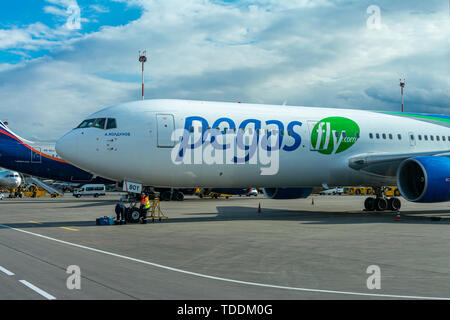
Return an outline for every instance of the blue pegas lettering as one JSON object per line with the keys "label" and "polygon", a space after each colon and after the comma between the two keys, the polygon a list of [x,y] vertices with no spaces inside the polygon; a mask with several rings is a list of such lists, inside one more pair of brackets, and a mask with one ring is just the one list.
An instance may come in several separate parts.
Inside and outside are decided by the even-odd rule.
{"label": "blue pegas lettering", "polygon": [[[252,146],[245,145],[241,133],[248,126],[253,124],[255,132],[253,142],[259,142],[262,126],[261,120],[255,119],[246,119],[240,123],[239,128],[232,119],[226,117],[222,117],[215,120],[211,129],[210,134],[208,134],[209,123],[205,118],[198,116],[190,116],[185,119],[184,131],[185,133],[181,139],[181,143],[180,147],[179,156],[183,158],[184,150],[197,148],[204,144],[208,138],[215,149],[228,149],[231,145],[219,143],[216,138],[219,135],[225,135],[229,131],[235,130],[237,134],[236,140],[237,147],[243,150],[250,150]],[[266,129],[268,131],[263,148],[269,151],[276,149],[290,152],[298,149],[301,144],[302,140],[300,133],[295,129],[302,126],[302,122],[295,120],[288,123],[286,130],[283,122],[274,119],[265,121],[265,126],[274,125],[277,127],[276,132],[276,139],[279,145],[271,146],[267,143],[272,134],[272,130]],[[189,138],[193,130],[197,130],[198,126],[194,127],[194,122],[199,122],[202,131],[198,140],[193,143],[189,143]],[[218,130],[220,124],[226,123],[227,127],[221,131]],[[284,139],[285,134],[294,139],[292,143],[289,138]],[[247,155],[242,161],[248,161],[249,155]],[[234,161],[236,162],[237,160],[235,156]],[[285,142],[284,147],[282,142]]]}

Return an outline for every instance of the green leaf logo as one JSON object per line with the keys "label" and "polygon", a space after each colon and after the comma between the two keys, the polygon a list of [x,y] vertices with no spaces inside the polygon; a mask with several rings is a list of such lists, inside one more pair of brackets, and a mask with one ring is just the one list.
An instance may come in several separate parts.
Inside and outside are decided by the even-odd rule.
{"label": "green leaf logo", "polygon": [[357,123],[350,119],[342,117],[328,117],[318,122],[314,127],[311,134],[311,148],[323,154],[336,154],[346,150],[356,143],[360,136],[360,129]]}

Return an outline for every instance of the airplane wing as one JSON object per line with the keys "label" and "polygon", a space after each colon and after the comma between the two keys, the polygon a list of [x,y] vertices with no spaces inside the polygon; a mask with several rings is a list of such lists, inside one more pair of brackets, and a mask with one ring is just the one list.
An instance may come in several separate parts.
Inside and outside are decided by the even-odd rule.
{"label": "airplane wing", "polygon": [[431,152],[399,154],[377,153],[367,153],[354,156],[349,159],[349,167],[356,170],[360,170],[379,175],[388,176],[396,176],[398,168],[401,162],[409,158],[421,156],[437,156],[450,157],[450,150],[440,150]]}

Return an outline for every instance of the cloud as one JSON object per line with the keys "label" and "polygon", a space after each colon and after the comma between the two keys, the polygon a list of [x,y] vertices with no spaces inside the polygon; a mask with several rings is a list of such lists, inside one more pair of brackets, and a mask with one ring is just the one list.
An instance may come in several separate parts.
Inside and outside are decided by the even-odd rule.
{"label": "cloud", "polygon": [[[442,28],[448,21],[448,8],[434,1],[423,4],[418,1],[403,3],[380,1],[380,28],[370,30],[366,23],[370,16],[366,9],[374,3],[367,1],[249,1],[225,1],[129,0],[126,5],[140,7],[143,13],[139,19],[120,26],[103,26],[100,30],[61,41],[58,34],[41,26],[34,26],[32,32],[40,32],[41,36],[32,36],[30,32],[16,35],[14,41],[4,38],[4,46],[17,49],[26,45],[51,47],[48,57],[23,63],[14,69],[10,64],[0,64],[0,100],[6,106],[20,106],[28,111],[25,118],[19,117],[17,112],[8,109],[7,115],[11,125],[19,123],[24,132],[49,138],[60,136],[88,114],[108,105],[139,98],[140,67],[137,52],[146,48],[149,60],[146,64],[146,98],[179,98],[280,104],[287,99],[289,105],[303,105],[383,110],[400,110],[399,78],[406,78],[406,105],[408,111],[421,112],[448,113],[449,104],[448,51],[448,35]],[[45,118],[46,127],[30,127],[38,118]],[[46,1],[53,6],[62,6],[62,1]],[[52,41],[59,41],[62,45],[52,47]],[[3,41],[0,33],[0,48]]]}

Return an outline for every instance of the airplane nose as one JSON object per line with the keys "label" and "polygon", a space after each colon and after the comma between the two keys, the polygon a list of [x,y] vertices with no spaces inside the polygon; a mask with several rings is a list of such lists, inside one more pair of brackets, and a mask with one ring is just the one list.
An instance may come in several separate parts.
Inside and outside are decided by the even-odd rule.
{"label": "airplane nose", "polygon": [[70,162],[75,158],[78,153],[78,140],[76,136],[73,132],[69,132],[58,140],[57,141],[55,145],[55,149],[57,153],[61,158]]}

